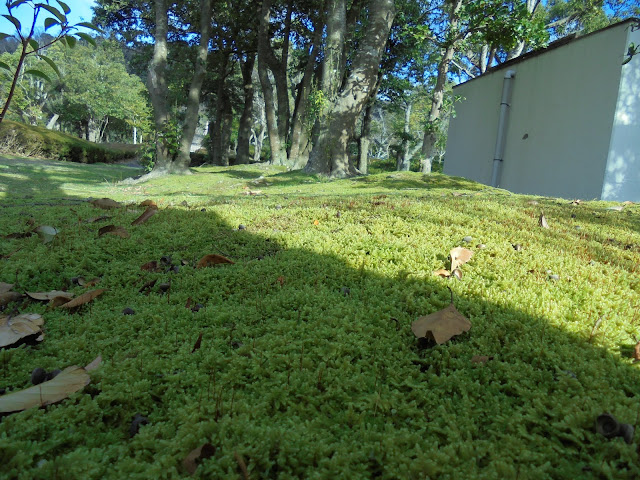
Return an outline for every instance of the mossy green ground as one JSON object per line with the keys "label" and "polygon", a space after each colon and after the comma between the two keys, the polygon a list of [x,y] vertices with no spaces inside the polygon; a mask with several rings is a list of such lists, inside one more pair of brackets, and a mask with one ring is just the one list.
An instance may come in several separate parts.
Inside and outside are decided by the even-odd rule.
{"label": "mossy green ground", "polygon": [[[0,164],[0,236],[29,229],[28,220],[61,230],[53,242],[44,245],[37,236],[0,241],[0,280],[27,292],[69,288],[78,295],[85,290],[69,285],[70,277],[102,277],[99,286],[109,291],[76,312],[49,310],[42,303],[22,303],[20,311],[43,314],[47,338],[39,345],[0,350],[0,388],[27,388],[32,369],[85,365],[100,354],[104,360],[88,387],[56,405],[5,416],[0,423],[0,477],[33,479],[162,478],[188,477],[181,462],[190,450],[209,442],[216,454],[199,465],[196,478],[244,478],[235,455],[242,455],[251,478],[360,479],[454,479],[639,478],[638,435],[630,446],[619,438],[608,440],[594,432],[594,419],[604,411],[639,427],[640,374],[631,357],[635,335],[640,334],[640,207],[631,204],[620,211],[606,209],[615,204],[593,201],[576,205],[567,200],[515,195],[456,178],[392,172],[338,181],[284,172],[275,167],[200,168],[195,175],[163,178],[139,184],[117,182],[140,171],[122,166],[58,164],[16,160]],[[470,332],[442,345],[421,349],[411,331],[411,321],[449,305],[451,286],[456,307],[473,323]],[[446,266],[449,249],[463,244],[464,236],[474,237],[467,246],[475,252],[460,281],[433,276],[433,271]],[[149,273],[139,266],[165,256],[189,262],[176,273]],[[157,201],[161,211],[143,225],[129,225],[143,210],[135,205],[146,198]],[[210,252],[227,256],[236,263],[194,270],[193,263]],[[105,213],[84,200],[109,196],[132,206]],[[97,229],[109,223],[125,226],[132,237],[98,236]],[[172,283],[168,293],[137,291],[150,279]],[[144,415],[150,421],[131,439],[128,431],[134,414]],[[196,313],[184,307],[189,297],[205,306]],[[494,356],[485,365],[471,362],[473,355]],[[99,224],[84,221],[105,214],[113,217]],[[551,228],[537,226],[542,210]],[[191,353],[201,332],[201,349]],[[123,316],[126,306],[135,310],[135,315]]]}

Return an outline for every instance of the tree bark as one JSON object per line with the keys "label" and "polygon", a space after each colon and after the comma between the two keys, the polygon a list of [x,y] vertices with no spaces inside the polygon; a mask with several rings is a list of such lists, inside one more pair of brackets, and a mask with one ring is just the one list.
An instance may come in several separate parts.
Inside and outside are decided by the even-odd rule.
{"label": "tree bark", "polygon": [[194,69],[194,73],[188,94],[185,117],[179,149],[173,168],[175,172],[185,173],[189,171],[191,147],[199,119],[199,110],[202,85],[206,72],[211,26],[212,0],[201,0],[200,37],[200,41],[197,52]]}
{"label": "tree bark", "polygon": [[[378,0],[370,3],[368,27],[362,39],[353,61],[351,73],[338,93],[334,101],[329,102],[328,114],[320,118],[318,143],[314,145],[306,171],[313,173],[327,174],[333,177],[344,177],[354,172],[350,171],[347,147],[358,117],[375,91],[380,61],[386,44],[394,16],[394,0]],[[344,7],[344,0],[332,0],[331,5]],[[332,77],[332,72],[323,72],[323,87],[325,84],[324,75]],[[337,20],[341,18],[342,12],[335,12]],[[325,56],[325,60],[332,56],[330,51]],[[326,79],[333,86],[333,78]],[[328,65],[332,65],[335,60],[330,60]],[[327,34],[328,39],[330,35],[328,27]]]}
{"label": "tree bark", "polygon": [[422,173],[430,173],[434,155],[435,147],[438,137],[438,129],[444,97],[444,92],[447,81],[447,74],[456,49],[456,35],[460,18],[460,12],[463,0],[456,0],[452,3],[449,18],[449,24],[450,40],[440,61],[438,66],[436,84],[434,88],[429,116],[424,136],[422,148],[421,169]]}
{"label": "tree bark", "polygon": [[303,151],[306,151],[305,147],[309,140],[304,128],[308,103],[308,99],[311,89],[311,83],[320,46],[322,30],[322,25],[318,21],[315,25],[315,32],[313,42],[305,68],[302,79],[298,87],[295,106],[291,126],[291,138],[288,156],[290,162],[294,168],[302,168],[307,162],[309,158],[300,158]]}
{"label": "tree bark", "polygon": [[397,171],[410,171],[410,160],[411,160],[409,144],[410,136],[410,118],[413,104],[408,101],[405,106],[404,118],[403,133],[397,164]]}
{"label": "tree bark", "polygon": [[276,112],[273,93],[273,87],[269,78],[268,70],[269,56],[273,54],[270,43],[270,38],[268,33],[270,20],[270,16],[271,0],[263,0],[262,5],[258,37],[258,72],[264,99],[268,133],[271,151],[271,163],[278,165],[286,165],[286,152],[285,148],[286,139],[282,135],[281,128],[278,123],[278,115]]}
{"label": "tree bark", "polygon": [[244,103],[243,111],[239,121],[238,134],[238,146],[236,156],[236,164],[248,164],[252,160],[249,149],[250,145],[251,127],[254,93],[252,78],[252,74],[255,63],[255,52],[246,53],[246,60],[242,61],[241,65],[241,69],[243,81]]}
{"label": "tree bark", "polygon": [[168,108],[167,103],[168,89],[166,78],[166,70],[168,50],[167,42],[168,26],[168,9],[166,0],[155,0],[155,14],[154,51],[148,74],[148,87],[153,108],[153,112],[156,131],[156,158],[153,171],[160,173],[169,173],[171,168],[171,158],[169,158],[169,150],[165,138],[166,131],[168,127]]}

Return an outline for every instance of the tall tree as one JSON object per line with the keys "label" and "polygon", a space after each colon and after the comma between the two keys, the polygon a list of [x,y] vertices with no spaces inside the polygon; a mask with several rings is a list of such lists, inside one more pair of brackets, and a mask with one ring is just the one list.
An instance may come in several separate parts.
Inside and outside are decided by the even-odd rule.
{"label": "tall tree", "polygon": [[318,139],[314,145],[306,168],[307,172],[320,173],[336,177],[344,177],[355,171],[350,167],[347,148],[349,140],[353,134],[358,117],[375,91],[379,66],[395,13],[394,0],[380,0],[370,3],[366,20],[366,27],[363,31],[362,37],[353,57],[349,74],[340,84],[335,81],[337,75],[330,69],[337,68],[339,72],[345,72],[341,67],[344,60],[337,45],[338,39],[345,37],[346,25],[344,21],[346,8],[344,0],[330,0],[328,7],[329,15],[327,23],[327,42],[323,63],[323,72],[322,91],[327,103],[323,113],[318,120]]}

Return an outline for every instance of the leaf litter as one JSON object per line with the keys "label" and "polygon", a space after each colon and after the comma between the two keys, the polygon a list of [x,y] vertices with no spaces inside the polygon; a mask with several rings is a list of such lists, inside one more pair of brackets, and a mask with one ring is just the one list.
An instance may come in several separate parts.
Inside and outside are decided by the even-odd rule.
{"label": "leaf litter", "polygon": [[451,302],[449,306],[441,310],[426,316],[419,317],[417,320],[413,322],[411,327],[415,336],[419,338],[426,338],[434,341],[438,344],[444,343],[456,336],[466,332],[471,329],[471,322],[455,308],[453,301],[453,293],[450,288],[451,294]]}

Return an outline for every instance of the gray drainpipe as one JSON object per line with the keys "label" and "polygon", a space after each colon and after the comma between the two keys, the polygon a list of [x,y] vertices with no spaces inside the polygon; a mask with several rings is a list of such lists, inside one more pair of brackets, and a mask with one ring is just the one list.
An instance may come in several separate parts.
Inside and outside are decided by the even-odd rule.
{"label": "gray drainpipe", "polygon": [[499,118],[498,129],[496,140],[491,183],[492,187],[499,187],[501,176],[501,171],[506,141],[506,133],[511,102],[513,83],[516,73],[514,70],[507,70],[504,76]]}

